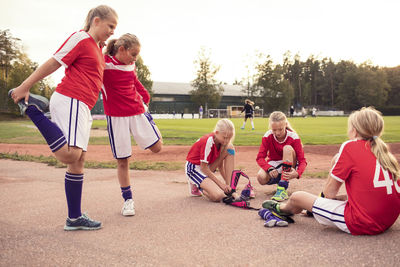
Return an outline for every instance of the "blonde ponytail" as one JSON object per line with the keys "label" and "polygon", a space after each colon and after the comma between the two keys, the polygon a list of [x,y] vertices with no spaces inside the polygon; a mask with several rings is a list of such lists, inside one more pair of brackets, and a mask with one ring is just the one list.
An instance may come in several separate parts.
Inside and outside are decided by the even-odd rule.
{"label": "blonde ponytail", "polygon": [[101,5],[94,8],[89,11],[85,21],[85,24],[83,30],[87,32],[88,32],[92,23],[94,18],[97,17],[98,17],[103,20],[106,19],[113,17],[117,19],[119,17],[118,16],[115,10],[110,7],[106,5]]}
{"label": "blonde ponytail", "polygon": [[385,142],[380,138],[379,137],[372,140],[371,141],[371,150],[378,160],[380,164],[384,169],[389,171],[393,176],[393,178],[396,182],[400,175],[400,170],[399,165],[396,159],[389,149]]}
{"label": "blonde ponytail", "polygon": [[359,110],[352,113],[349,117],[349,127],[354,128],[360,137],[370,142],[371,151],[375,156],[379,162],[383,169],[388,171],[392,174],[395,181],[400,177],[400,168],[399,164],[394,156],[390,151],[387,145],[380,137],[382,135],[384,128],[384,121],[381,113],[372,107],[364,107]]}
{"label": "blonde ponytail", "polygon": [[115,44],[117,40],[118,39],[114,39],[110,40],[107,44],[105,54],[107,55],[114,56],[116,53],[117,49],[115,49]]}
{"label": "blonde ponytail", "polygon": [[105,54],[112,56],[113,56],[117,53],[118,49],[122,46],[126,49],[128,49],[134,46],[139,46],[140,48],[140,42],[137,36],[134,35],[129,33],[126,33],[119,38],[117,39],[113,39],[108,42],[106,49]]}

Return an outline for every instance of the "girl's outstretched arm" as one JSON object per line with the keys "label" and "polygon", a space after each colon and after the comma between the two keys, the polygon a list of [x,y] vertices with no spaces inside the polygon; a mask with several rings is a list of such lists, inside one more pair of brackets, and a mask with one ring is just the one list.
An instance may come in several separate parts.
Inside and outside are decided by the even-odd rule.
{"label": "girl's outstretched arm", "polygon": [[37,82],[41,80],[51,74],[59,68],[62,65],[53,58],[51,58],[48,60],[33,72],[21,85],[14,89],[11,97],[15,103],[24,98],[26,103],[28,101],[29,97],[29,91],[32,86]]}

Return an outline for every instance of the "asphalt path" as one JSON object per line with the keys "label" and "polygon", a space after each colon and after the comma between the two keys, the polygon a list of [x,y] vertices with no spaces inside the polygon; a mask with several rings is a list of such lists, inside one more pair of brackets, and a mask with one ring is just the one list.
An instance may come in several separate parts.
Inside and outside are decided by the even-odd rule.
{"label": "asphalt path", "polygon": [[[209,202],[204,198],[188,197],[188,188],[183,171],[170,172],[150,171],[132,171],[133,192],[137,215],[124,218],[120,213],[122,202],[115,169],[86,169],[82,205],[92,218],[102,221],[103,228],[96,231],[82,231],[68,232],[63,230],[67,212],[64,190],[64,179],[65,169],[51,167],[38,163],[0,160],[0,266],[118,266],[122,265],[159,266],[400,266],[400,219],[386,232],[377,236],[352,236],[335,229],[319,225],[314,219],[299,215],[294,216],[296,222],[285,228],[265,228],[257,212]],[[310,179],[306,178],[291,182],[289,193],[300,189],[318,194],[323,185],[325,179]],[[259,207],[263,200],[271,197],[275,190],[274,186],[256,186],[257,198],[251,201],[253,207]]]}

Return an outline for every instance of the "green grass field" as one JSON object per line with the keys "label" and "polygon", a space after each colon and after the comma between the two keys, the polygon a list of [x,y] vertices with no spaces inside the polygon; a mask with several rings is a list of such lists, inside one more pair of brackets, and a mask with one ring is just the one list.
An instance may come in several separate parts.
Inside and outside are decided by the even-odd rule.
{"label": "green grass field", "polygon": [[[310,117],[306,118],[288,118],[291,124],[301,137],[303,144],[339,144],[347,139],[347,117],[321,117],[313,118]],[[207,133],[212,132],[218,119],[178,119],[170,120],[155,120],[162,134],[165,145],[191,145],[200,137]],[[0,120],[0,143],[22,143],[42,144],[46,143],[33,123],[26,119],[22,120],[21,119],[13,120]],[[244,131],[240,129],[244,119],[231,119],[235,125],[236,131],[235,145],[258,146],[262,137],[268,128],[268,119],[264,118],[255,118],[255,131],[251,130],[251,126],[249,120]],[[400,116],[388,116],[384,118],[385,120],[385,130],[383,138],[386,142],[400,142]],[[94,145],[98,144],[109,145],[108,137],[91,137],[90,144]],[[93,129],[106,129],[106,121],[100,120],[93,121]]]}
{"label": "green grass field", "polygon": [[[290,118],[289,120],[294,129],[298,132],[302,140],[303,144],[340,144],[347,139],[347,117],[320,117],[316,118]],[[168,120],[155,120],[162,134],[165,145],[192,145],[197,139],[205,134],[212,132],[218,119],[183,119]],[[30,120],[18,117],[0,116],[0,143],[39,144],[46,144],[40,133]],[[232,119],[236,129],[235,145],[259,146],[262,137],[268,128],[268,119],[256,118],[255,123],[256,130],[251,130],[251,124],[248,122],[245,130],[240,130],[244,119]],[[182,167],[179,162],[147,162],[135,161],[130,163],[130,169],[145,170],[180,170]],[[385,132],[382,138],[387,142],[400,142],[400,116],[393,116],[391,117],[385,117]],[[0,158],[27,161],[31,161],[45,163],[51,166],[62,167],[66,166],[58,162],[53,156],[49,157],[12,154],[6,153],[0,153]],[[103,133],[104,137],[91,137],[90,141],[90,145],[108,145],[109,143],[106,131],[106,121],[98,120],[93,122],[92,129],[96,129]],[[116,168],[116,161],[110,162],[85,162],[85,168]],[[327,177],[327,172],[322,173],[307,173],[307,177]]]}

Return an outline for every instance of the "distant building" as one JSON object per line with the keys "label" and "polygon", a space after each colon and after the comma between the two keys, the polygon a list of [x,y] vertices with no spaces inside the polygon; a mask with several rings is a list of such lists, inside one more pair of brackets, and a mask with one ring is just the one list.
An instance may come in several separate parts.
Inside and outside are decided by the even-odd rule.
{"label": "distant building", "polygon": [[[174,112],[178,114],[182,112],[186,113],[198,113],[199,106],[191,101],[189,92],[194,89],[189,83],[159,82],[153,82],[152,90],[154,93],[150,103],[150,112],[159,114],[166,113],[172,114]],[[227,106],[242,106],[246,97],[242,86],[238,85],[223,85],[224,91],[218,109],[226,109]],[[101,94],[95,106],[92,111],[92,114],[104,114],[104,111],[101,98],[102,98]]]}
{"label": "distant building", "polygon": [[[150,110],[153,113],[171,113],[174,111],[177,113],[184,111],[184,113],[190,113],[194,112],[197,113],[199,108],[197,104],[193,103],[190,98],[190,91],[194,89],[189,83],[158,82],[154,82],[152,90],[153,90],[154,94],[151,101]],[[243,87],[238,85],[223,85],[224,92],[218,107],[220,109],[224,109],[228,106],[233,105],[243,105],[244,98]]]}

